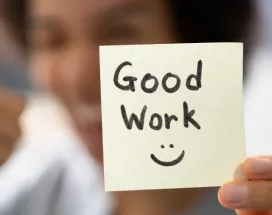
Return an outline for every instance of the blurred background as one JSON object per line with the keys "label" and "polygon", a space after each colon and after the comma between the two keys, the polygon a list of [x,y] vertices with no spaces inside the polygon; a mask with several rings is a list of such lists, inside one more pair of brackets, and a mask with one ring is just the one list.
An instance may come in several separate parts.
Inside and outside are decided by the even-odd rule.
{"label": "blurred background", "polygon": [[[265,122],[260,122],[260,113],[261,113],[272,119],[270,111],[272,106],[272,84],[269,83],[272,81],[272,0],[255,0],[254,3],[255,17],[252,21],[249,33],[250,43],[249,56],[246,67],[247,79],[246,78],[247,86],[245,90],[245,116],[251,116],[246,118],[246,131],[252,135],[247,136],[247,151],[248,157],[259,153],[263,153],[262,148],[268,148],[272,149],[270,142],[272,140],[266,136],[270,133],[269,128]],[[33,91],[33,87],[29,78],[28,73],[25,68],[16,51],[5,34],[2,28],[0,28],[0,79],[1,87],[11,89],[22,95],[26,96]],[[216,210],[222,207],[219,205],[214,205],[215,200],[217,197],[217,189],[214,189],[202,204],[203,207],[210,207],[214,209],[212,214],[216,214]],[[203,214],[196,207],[193,214]],[[225,209],[225,214],[234,214],[234,212]],[[258,123],[248,123],[254,120]],[[255,132],[258,126],[260,132]],[[255,145],[257,141],[259,144]]]}
{"label": "blurred background", "polygon": [[0,80],[1,86],[6,87],[4,88],[10,89],[24,95],[31,91],[32,87],[31,86],[31,82],[23,64],[19,57],[19,55],[6,34],[6,32],[1,24],[1,20],[0,22]]}
{"label": "blurred background", "polygon": [[[256,54],[264,54],[271,55],[272,43],[272,0],[254,0],[255,8],[255,17],[251,25],[252,27],[250,28],[249,37],[251,37],[250,56],[250,60],[248,63],[248,74],[252,74],[254,69],[252,65],[253,63],[255,66],[255,61],[259,59]],[[1,27],[1,22],[0,24],[0,79],[2,86],[13,89],[19,92],[25,92],[31,90],[31,82],[28,76],[27,71],[25,71],[24,67],[20,62],[15,48],[11,44],[8,38]]]}

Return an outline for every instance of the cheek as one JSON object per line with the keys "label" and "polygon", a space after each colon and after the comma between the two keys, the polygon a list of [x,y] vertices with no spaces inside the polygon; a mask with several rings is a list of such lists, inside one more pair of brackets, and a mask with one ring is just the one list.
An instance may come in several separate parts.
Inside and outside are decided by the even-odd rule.
{"label": "cheek", "polygon": [[51,57],[47,56],[41,56],[37,55],[30,58],[30,62],[29,63],[31,76],[34,83],[37,87],[47,91],[54,92],[56,87],[54,82],[55,78],[54,76],[57,75],[53,72],[56,70],[56,62]]}
{"label": "cheek", "polygon": [[65,103],[65,104],[70,105],[80,102],[89,103],[100,102],[99,59],[99,52],[98,47],[86,47],[84,43],[82,46],[77,46],[70,49],[65,49],[61,51],[45,53],[34,53],[30,59],[30,67],[32,76],[35,83],[39,87],[52,93]]}
{"label": "cheek", "polygon": [[63,64],[65,65],[69,65],[69,63],[65,62],[63,62],[62,58],[59,57],[53,54],[43,54],[45,55],[40,54],[36,54],[34,57],[30,58],[30,70],[31,76],[35,86],[39,89],[49,92],[60,98],[61,100],[65,100],[66,97],[67,85],[69,85],[69,78],[70,76],[63,72],[67,70],[67,68],[63,68]]}

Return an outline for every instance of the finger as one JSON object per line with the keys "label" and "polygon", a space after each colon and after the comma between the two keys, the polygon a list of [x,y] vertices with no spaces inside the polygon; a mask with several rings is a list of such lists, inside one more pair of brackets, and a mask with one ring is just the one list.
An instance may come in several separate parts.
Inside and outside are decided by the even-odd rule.
{"label": "finger", "polygon": [[11,155],[13,151],[13,146],[12,141],[9,137],[3,138],[4,137],[0,138],[0,141],[4,141],[6,143],[5,145],[3,144],[0,145],[0,165],[1,165],[6,162]]}
{"label": "finger", "polygon": [[19,96],[18,96],[12,92],[8,92],[0,88],[0,106],[1,110],[9,110],[9,111],[14,113],[18,115],[17,116],[18,118],[24,108],[25,104],[25,103],[24,99]]}
{"label": "finger", "polygon": [[[20,126],[18,122],[1,122],[0,125],[0,140],[3,136],[4,137],[6,136],[14,140],[15,141],[16,141],[18,137],[19,137],[21,133],[21,129]],[[4,141],[2,142],[0,142],[0,145],[5,143]]]}
{"label": "finger", "polygon": [[22,113],[23,113],[23,109],[19,112],[20,111],[16,111],[12,110],[11,106],[8,108],[3,106],[3,103],[2,105],[0,101],[0,122],[3,123],[10,122],[14,123],[18,123],[19,120]]}
{"label": "finger", "polygon": [[248,181],[248,179],[244,171],[244,167],[243,169],[244,164],[242,162],[235,170],[233,176],[233,180],[236,181]]}
{"label": "finger", "polygon": [[235,182],[230,182],[222,186],[219,191],[218,196],[220,203],[225,207],[235,209],[244,209],[259,210],[263,210],[272,209],[272,200],[271,196],[272,190],[272,182],[268,181],[260,181],[240,182],[242,181],[237,182],[233,181]]}
{"label": "finger", "polygon": [[3,134],[0,138],[0,151],[3,153],[1,154],[13,151],[14,147],[14,139],[11,138],[7,136],[3,136]]}
{"label": "finger", "polygon": [[272,180],[272,157],[270,156],[261,156],[263,157],[258,157],[250,158],[245,161],[243,165],[243,168],[247,177],[251,180]]}
{"label": "finger", "polygon": [[270,211],[264,210],[260,211],[252,210],[236,210],[236,214],[239,215],[272,215],[272,212]]}
{"label": "finger", "polygon": [[5,153],[13,151],[15,143],[14,145],[15,141],[16,142],[15,138],[11,137],[7,135],[2,134],[1,136],[0,134],[0,150],[2,153],[2,155],[5,151]]}

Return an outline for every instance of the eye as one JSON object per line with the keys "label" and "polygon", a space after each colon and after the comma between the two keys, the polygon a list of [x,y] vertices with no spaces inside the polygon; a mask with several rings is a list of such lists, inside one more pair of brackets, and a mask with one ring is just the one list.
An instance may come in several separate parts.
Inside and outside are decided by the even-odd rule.
{"label": "eye", "polygon": [[64,47],[66,40],[64,39],[66,38],[61,35],[55,34],[37,33],[30,37],[30,45],[32,49],[39,51],[56,51],[61,49]]}

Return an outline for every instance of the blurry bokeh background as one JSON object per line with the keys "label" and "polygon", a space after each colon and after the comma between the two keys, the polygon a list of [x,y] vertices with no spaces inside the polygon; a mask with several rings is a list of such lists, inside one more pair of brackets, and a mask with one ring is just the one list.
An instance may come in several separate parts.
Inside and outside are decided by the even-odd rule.
{"label": "blurry bokeh background", "polygon": [[18,93],[23,94],[25,95],[27,92],[31,90],[31,84],[27,72],[24,67],[22,62],[19,57],[14,46],[12,46],[11,42],[6,34],[4,29],[0,21],[0,83],[2,87],[5,87],[18,92]]}
{"label": "blurry bokeh background", "polygon": [[[11,44],[9,40],[7,35],[5,34],[0,21],[0,83],[4,86],[16,90],[21,91],[29,91],[31,88],[31,84],[28,77],[27,71],[25,71],[24,66],[18,60],[18,56],[15,49]],[[250,29],[249,35],[251,39],[250,55],[255,57],[251,57],[248,66],[254,61],[256,57],[255,53],[265,52],[269,55],[272,51],[272,0],[255,0],[255,14],[254,21],[249,25],[253,26]],[[252,68],[249,66],[247,72],[252,74]]]}
{"label": "blurry bokeh background", "polygon": [[[262,77],[262,73],[265,76],[267,72],[272,73],[272,49],[272,0],[255,0],[255,13],[256,15],[254,20],[251,24],[249,35],[252,39],[252,44],[251,44],[249,61],[247,63],[248,85],[249,86],[245,93],[249,93],[249,92],[259,98],[258,94],[262,94],[262,91],[269,91],[269,88],[262,88],[262,81],[267,81],[267,78],[257,78]],[[14,48],[9,42],[7,37],[0,27],[0,79],[1,87],[5,87],[16,91],[21,94],[26,95],[32,90],[31,83],[28,77],[28,73],[25,69],[23,64],[18,57]],[[214,190],[207,199],[203,203],[207,207],[213,207],[213,211],[209,214],[217,214],[215,209],[221,207],[219,204],[215,206],[208,202],[215,202],[214,199],[217,198],[217,189]],[[193,214],[203,214],[196,207]],[[226,210],[225,214],[234,214],[234,212]],[[250,148],[253,151],[249,151],[248,154],[253,154],[254,148]],[[271,85],[264,84],[268,87]],[[250,140],[254,141],[254,137]],[[255,103],[254,98],[252,103]],[[270,90],[272,91],[272,86]]]}

